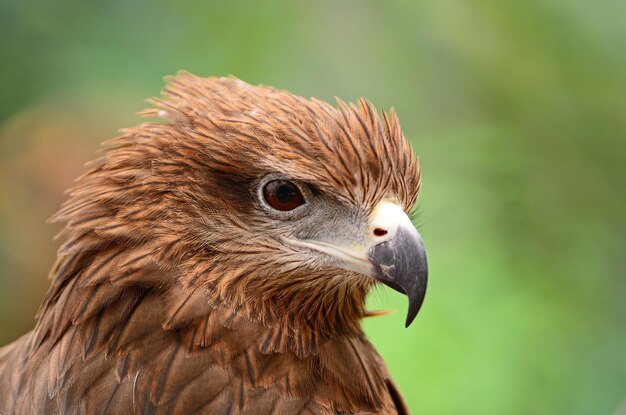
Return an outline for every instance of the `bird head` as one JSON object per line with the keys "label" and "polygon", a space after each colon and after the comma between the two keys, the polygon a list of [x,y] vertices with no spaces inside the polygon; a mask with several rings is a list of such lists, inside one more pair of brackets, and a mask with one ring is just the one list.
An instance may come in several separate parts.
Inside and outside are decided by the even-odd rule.
{"label": "bird head", "polygon": [[380,115],[371,104],[363,100],[351,105],[338,101],[337,107],[315,99],[309,100],[268,87],[252,86],[234,78],[201,78],[185,73],[170,79],[162,99],[153,100],[155,107],[143,114],[163,121],[145,123],[110,141],[108,151],[82,181],[69,204],[60,213],[74,228],[83,226],[86,213],[77,215],[85,206],[109,212],[107,219],[92,227],[102,237],[121,237],[152,248],[145,249],[160,265],[176,271],[176,284],[203,289],[213,300],[246,310],[266,322],[285,317],[325,332],[353,322],[363,315],[364,299],[369,288],[378,281],[409,296],[407,326],[413,321],[422,303],[426,289],[427,265],[422,239],[407,215],[415,203],[420,186],[420,169],[410,146],[403,136],[395,113]]}

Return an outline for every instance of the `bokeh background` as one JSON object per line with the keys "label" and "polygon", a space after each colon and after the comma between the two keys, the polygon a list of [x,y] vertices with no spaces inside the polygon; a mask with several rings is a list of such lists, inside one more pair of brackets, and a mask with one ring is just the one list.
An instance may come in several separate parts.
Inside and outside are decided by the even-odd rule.
{"label": "bokeh background", "polygon": [[28,332],[48,285],[47,275],[58,243],[51,240],[60,226],[44,224],[63,199],[62,193],[94,155],[100,141],[115,136],[118,129],[136,124],[145,99],[159,94],[164,76],[185,69],[204,76],[233,74],[249,82],[268,84],[309,97],[352,100],[365,95],[382,108],[395,107],[422,163],[424,183],[418,220],[429,252],[431,278],[425,306],[412,327],[404,329],[405,298],[381,287],[370,296],[370,307],[399,310],[393,315],[367,319],[364,327],[382,353],[415,414],[626,414],[626,1],[543,0],[401,1],[348,0],[228,2],[220,1],[163,1],[1,0],[0,11],[0,345]]}

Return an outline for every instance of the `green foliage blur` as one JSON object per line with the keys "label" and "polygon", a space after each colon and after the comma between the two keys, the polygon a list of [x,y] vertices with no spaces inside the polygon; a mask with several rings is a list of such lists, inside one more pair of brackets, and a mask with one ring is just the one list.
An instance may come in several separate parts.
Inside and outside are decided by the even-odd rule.
{"label": "green foliage blur", "polygon": [[99,141],[115,136],[117,130],[140,122],[133,114],[146,106],[143,99],[160,94],[164,76],[185,69],[203,76],[233,74],[249,82],[272,85],[308,97],[352,100],[364,95],[381,108],[395,107],[421,161],[424,178],[417,221],[429,252],[430,280],[426,302],[414,325],[404,330],[405,298],[383,287],[372,293],[369,307],[398,310],[394,315],[368,318],[364,327],[386,360],[414,414],[626,414],[626,9],[625,1],[542,0],[404,1],[345,0],[228,2],[220,1],[157,1],[1,0],[0,15],[0,345],[29,331],[48,284],[47,276],[59,242],[51,241],[60,226],[44,224],[63,199],[62,193],[94,155]]}

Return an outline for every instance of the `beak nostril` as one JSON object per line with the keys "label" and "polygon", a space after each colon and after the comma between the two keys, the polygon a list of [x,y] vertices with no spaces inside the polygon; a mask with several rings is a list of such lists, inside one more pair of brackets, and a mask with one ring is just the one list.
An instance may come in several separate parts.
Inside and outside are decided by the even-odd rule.
{"label": "beak nostril", "polygon": [[375,236],[382,237],[380,236],[385,236],[388,232],[388,231],[382,228],[375,228],[373,232]]}

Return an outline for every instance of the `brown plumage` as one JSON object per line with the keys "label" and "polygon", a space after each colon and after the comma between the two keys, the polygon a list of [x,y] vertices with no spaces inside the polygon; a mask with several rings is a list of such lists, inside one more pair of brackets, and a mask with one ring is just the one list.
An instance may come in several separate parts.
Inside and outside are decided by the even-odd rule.
{"label": "brown plumage", "polygon": [[[376,280],[362,273],[341,268],[289,240],[333,235],[334,240],[346,239],[336,223],[360,229],[380,200],[393,200],[407,212],[414,205],[420,185],[419,167],[394,114],[380,116],[368,101],[349,106],[340,101],[337,108],[315,99],[311,101],[267,87],[254,87],[234,78],[199,78],[185,72],[170,80],[163,100],[154,100],[155,108],[143,112],[146,116],[164,118],[168,122],[149,122],[123,131],[122,136],[106,143],[107,150],[78,181],[54,220],[66,222],[65,239],[52,272],[53,282],[39,312],[35,330],[0,350],[0,414],[66,413],[95,414],[161,413],[194,414],[408,413],[381,358],[366,339],[358,322],[364,315],[364,297]],[[309,205],[300,217],[266,210],[257,190],[267,175],[287,178],[302,187]]]}

